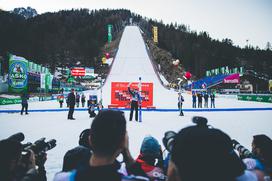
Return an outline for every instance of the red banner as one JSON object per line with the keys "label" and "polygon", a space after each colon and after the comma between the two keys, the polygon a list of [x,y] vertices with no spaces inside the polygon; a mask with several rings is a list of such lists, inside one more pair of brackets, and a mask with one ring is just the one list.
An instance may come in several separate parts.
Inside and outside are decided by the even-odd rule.
{"label": "red banner", "polygon": [[[128,91],[128,82],[112,82],[111,87],[111,104],[116,105],[119,107],[130,107],[131,95]],[[141,89],[142,89],[141,93],[142,103],[142,107],[153,106],[153,83],[142,83]],[[139,90],[138,85],[140,83],[136,82],[133,82],[130,86],[131,89],[135,89]]]}
{"label": "red banner", "polygon": [[223,81],[223,83],[228,84],[232,83],[230,84],[236,84],[240,83],[240,78],[238,72],[237,74],[233,74],[226,77]]}
{"label": "red banner", "polygon": [[74,76],[85,76],[86,70],[85,72],[85,68],[75,68],[71,69],[71,75]]}

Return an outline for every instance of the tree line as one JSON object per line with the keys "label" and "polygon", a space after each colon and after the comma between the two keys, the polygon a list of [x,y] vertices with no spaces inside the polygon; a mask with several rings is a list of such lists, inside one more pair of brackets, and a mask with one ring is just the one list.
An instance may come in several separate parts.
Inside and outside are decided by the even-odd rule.
{"label": "tree line", "polygon": [[[15,14],[0,10],[0,55],[6,59],[7,52],[21,56],[40,64],[46,65],[52,69],[56,66],[61,65],[73,65],[80,60],[82,65],[95,67],[99,65],[99,59],[97,58],[101,52],[101,48],[107,43],[107,24],[113,24],[113,34],[118,33],[123,30],[124,26],[129,22],[129,18],[133,18],[133,21],[139,25],[150,39],[152,36],[152,26],[157,26],[159,42],[157,46],[171,53],[174,58],[179,59],[183,67],[197,77],[201,77],[205,75],[205,71],[223,66],[236,67],[242,66],[249,70],[253,70],[272,76],[272,52],[270,47],[263,51],[257,47],[248,46],[245,48],[234,46],[232,40],[227,38],[220,41],[211,38],[207,32],[202,32],[198,33],[190,30],[189,26],[173,24],[165,24],[161,22],[148,19],[124,9],[114,10],[95,10],[81,9],[77,10],[68,10],[51,13],[46,13],[27,19]],[[164,60],[167,62],[172,63],[172,60]]]}

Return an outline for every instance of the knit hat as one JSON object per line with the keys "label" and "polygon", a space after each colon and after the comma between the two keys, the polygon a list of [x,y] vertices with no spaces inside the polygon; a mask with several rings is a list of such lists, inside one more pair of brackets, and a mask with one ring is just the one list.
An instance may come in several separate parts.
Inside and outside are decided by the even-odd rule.
{"label": "knit hat", "polygon": [[150,136],[146,136],[143,141],[141,147],[140,152],[145,156],[149,156],[154,157],[156,158],[160,156],[161,148],[159,142],[154,137]]}
{"label": "knit hat", "polygon": [[[182,170],[182,175],[187,178],[187,176],[191,180],[197,180],[202,177],[206,179],[213,180],[212,178],[225,177],[228,181],[228,178],[233,178],[238,176],[242,174],[245,168],[245,166],[241,159],[236,154],[233,149],[231,140],[229,136],[220,130],[212,128],[195,126],[191,126],[181,130],[176,136],[173,144],[172,159],[177,166],[179,170]],[[199,173],[196,175],[192,173]]]}

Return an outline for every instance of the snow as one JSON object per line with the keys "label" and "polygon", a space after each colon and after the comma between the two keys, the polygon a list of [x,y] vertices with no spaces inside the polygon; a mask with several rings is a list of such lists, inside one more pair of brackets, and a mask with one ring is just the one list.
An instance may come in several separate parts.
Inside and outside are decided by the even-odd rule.
{"label": "snow", "polygon": [[[237,111],[231,112],[188,112],[184,111],[185,117],[178,116],[178,112],[143,112],[143,123],[133,122],[127,121],[127,126],[130,142],[130,149],[134,159],[139,152],[142,141],[145,135],[151,135],[155,137],[162,143],[162,138],[165,132],[169,130],[177,131],[189,125],[192,125],[191,120],[193,116],[203,116],[209,119],[209,124],[216,128],[221,129],[246,147],[250,149],[253,134],[265,134],[272,138],[271,121],[272,111],[245,111],[241,112]],[[75,111],[74,116],[77,120],[67,120],[67,111],[60,112],[32,112],[28,115],[21,115],[17,113],[11,114],[0,113],[0,140],[18,132],[23,132],[25,135],[25,142],[33,142],[39,138],[44,137],[57,140],[57,146],[48,152],[46,167],[48,180],[52,180],[54,174],[62,169],[62,163],[65,152],[73,147],[77,146],[79,135],[83,129],[89,128],[92,121],[89,117],[87,111]],[[147,54],[144,43],[139,30],[137,26],[128,26],[125,30],[119,46],[119,50],[114,61],[111,72],[103,88],[103,103],[107,106],[110,102],[110,87],[112,81],[129,82],[137,81],[141,75],[143,82],[153,82],[154,86],[154,105],[158,108],[177,108],[177,92],[165,89],[157,78]],[[261,103],[255,102],[239,101],[233,97],[232,98],[216,96],[216,108],[255,108],[272,107],[271,103]],[[55,101],[33,102],[29,103],[29,110],[58,108],[59,104]],[[191,108],[191,95],[183,92],[185,99],[184,108]],[[11,110],[20,109],[21,105],[7,105],[0,106],[0,110]],[[128,120],[129,112],[126,110],[125,115]],[[84,95],[93,94],[91,91],[87,91]],[[98,97],[100,97],[100,91],[97,91]]]}

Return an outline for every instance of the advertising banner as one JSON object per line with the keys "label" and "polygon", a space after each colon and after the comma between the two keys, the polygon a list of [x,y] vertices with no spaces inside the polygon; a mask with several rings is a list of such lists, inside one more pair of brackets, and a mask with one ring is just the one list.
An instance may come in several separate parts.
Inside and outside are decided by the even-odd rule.
{"label": "advertising banner", "polygon": [[111,43],[112,39],[112,27],[113,27],[110,23],[108,26],[108,43]]}
{"label": "advertising banner", "polygon": [[12,92],[19,93],[25,90],[27,90],[28,82],[28,72],[27,74],[28,68],[28,61],[22,57],[14,56],[16,55],[11,55],[9,59],[9,77],[8,82],[9,88],[9,92]]}
{"label": "advertising banner", "polygon": [[85,76],[93,76],[94,78],[94,68],[85,68]]}
{"label": "advertising banner", "polygon": [[[118,105],[118,107],[129,107],[130,105],[131,96],[129,92],[128,91],[128,86],[129,82],[112,82],[111,85],[111,104]],[[142,90],[141,94],[142,100],[142,107],[153,106],[153,83],[142,83]],[[134,82],[130,85],[131,89],[135,89],[139,90],[138,87],[139,82]]]}
{"label": "advertising banner", "polygon": [[270,95],[238,95],[237,98],[238,96],[238,100],[249,101],[265,102],[272,103],[272,96]]}
{"label": "advertising banner", "polygon": [[269,91],[272,92],[272,80],[269,80]]}
{"label": "advertising banner", "polygon": [[52,85],[53,75],[49,74],[46,74],[45,79],[45,86],[46,90],[51,90],[52,89]]}
{"label": "advertising banner", "polygon": [[40,74],[40,87],[41,89],[45,89],[45,84],[46,74]]}
{"label": "advertising banner", "polygon": [[15,98],[11,99],[7,98],[0,98],[0,105],[16,104],[20,104],[21,103],[21,99],[19,98]]}
{"label": "advertising banner", "polygon": [[153,27],[153,41],[156,43],[158,43],[158,27],[154,26]]}
{"label": "advertising banner", "polygon": [[240,78],[239,73],[235,73],[237,74],[233,74],[226,77],[223,81],[223,83],[228,84],[236,84],[240,83]]}
{"label": "advertising banner", "polygon": [[85,72],[85,68],[81,68],[80,67],[76,68],[72,68],[71,71],[71,75],[74,76],[85,76],[86,70]]}

